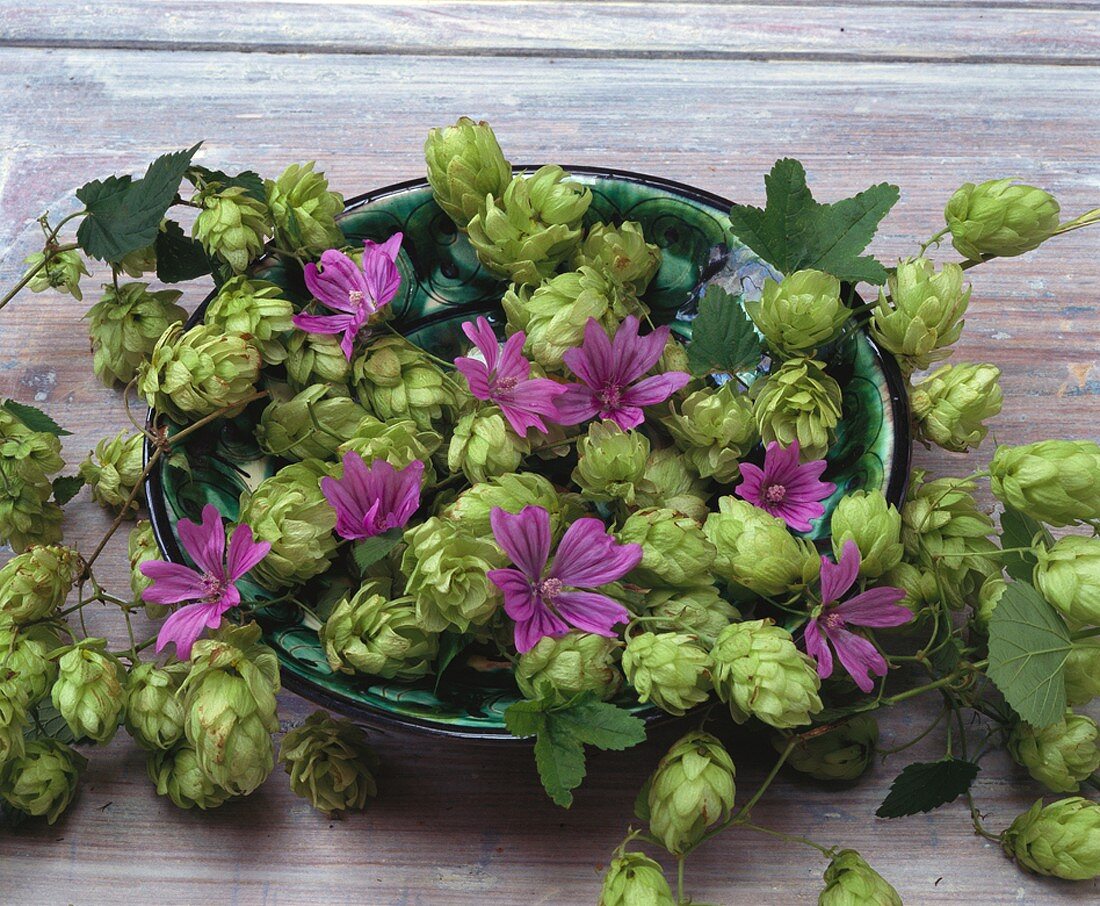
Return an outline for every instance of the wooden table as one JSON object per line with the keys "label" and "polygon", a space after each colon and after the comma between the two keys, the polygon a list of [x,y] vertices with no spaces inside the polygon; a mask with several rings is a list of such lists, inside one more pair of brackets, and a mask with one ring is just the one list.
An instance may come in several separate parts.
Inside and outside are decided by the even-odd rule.
{"label": "wooden table", "polygon": [[[490,119],[512,159],[613,165],[667,176],[752,203],[763,199],[762,175],[777,156],[792,155],[806,162],[816,194],[830,200],[884,179],[901,184],[904,194],[873,248],[882,258],[907,254],[939,227],[946,198],[960,182],[1010,174],[1054,191],[1070,215],[1100,203],[1100,2],[1079,0],[678,3],[548,2],[96,2],[0,0],[0,286],[14,282],[23,256],[41,246],[36,216],[73,210],[73,189],[90,177],[140,170],[154,155],[204,139],[203,163],[271,172],[314,157],[346,194],[421,174],[425,130],[467,114]],[[17,835],[0,838],[0,901],[5,903],[574,904],[595,902],[601,869],[626,828],[635,791],[659,755],[661,739],[629,753],[596,756],[572,811],[557,810],[542,794],[528,752],[450,747],[417,737],[377,737],[385,763],[381,798],[364,814],[330,821],[293,796],[279,772],[253,797],[207,814],[182,812],[152,793],[139,751],[122,734],[93,758],[77,805],[55,827],[31,821]],[[1032,256],[981,268],[956,360],[993,360],[1004,370],[1005,410],[993,430],[1005,442],[1100,434],[1100,254],[1095,231],[1064,236]],[[1100,885],[1051,883],[1022,874],[975,836],[961,806],[891,823],[871,817],[904,756],[877,767],[861,784],[837,790],[784,776],[761,812],[773,827],[859,848],[911,903],[1096,903]],[[0,316],[0,394],[43,405],[73,433],[64,446],[74,463],[102,436],[126,425],[118,395],[101,387],[91,375],[81,303],[53,296],[22,296]],[[823,865],[813,853],[744,834],[708,844],[689,860],[688,887],[701,903],[815,903]],[[992,827],[1002,828],[1038,794],[1018,768],[990,759],[975,786]],[[86,501],[72,510],[67,537],[85,548],[108,520]],[[906,738],[929,712],[913,709],[884,719],[884,743]],[[734,751],[745,791],[760,779],[764,762],[753,746],[742,743]],[[918,465],[961,475],[969,460],[918,450]],[[308,702],[282,695],[284,729],[310,712]],[[108,577],[124,586],[124,543],[114,545]],[[943,743],[934,739],[914,753],[937,758]],[[118,632],[103,612],[97,630]]]}

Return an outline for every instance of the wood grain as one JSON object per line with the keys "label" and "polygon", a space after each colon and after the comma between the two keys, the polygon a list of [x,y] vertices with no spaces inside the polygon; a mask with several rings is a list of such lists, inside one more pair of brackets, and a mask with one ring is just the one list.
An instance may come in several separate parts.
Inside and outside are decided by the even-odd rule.
{"label": "wood grain", "polygon": [[[942,205],[963,180],[1012,174],[1055,191],[1068,215],[1100,204],[1100,76],[1095,68],[1097,3],[866,3],[576,4],[558,29],[547,3],[343,4],[271,3],[45,3],[4,2],[0,48],[0,287],[11,283],[38,239],[37,214],[72,210],[72,189],[91,177],[140,170],[154,155],[204,137],[203,163],[271,170],[314,157],[347,194],[420,174],[424,131],[464,113],[491,119],[512,158],[616,165],[676,178],[748,202],[763,200],[762,173],[782,154],[805,160],[815,193],[829,200],[886,178],[903,186],[903,197],[875,244],[882,257],[909,254],[942,223]],[[526,753],[445,746],[418,738],[380,738],[386,764],[380,799],[366,814],[330,822],[293,797],[278,773],[252,798],[208,814],[181,813],[152,794],[139,752],[124,738],[96,752],[79,803],[58,826],[30,823],[17,835],[0,837],[0,901],[25,904],[143,902],[443,904],[592,903],[599,874],[630,818],[631,800],[667,738],[632,752],[596,756],[574,809],[564,813],[545,800]],[[955,358],[994,361],[1004,369],[1006,408],[994,427],[1000,441],[1100,435],[1100,264],[1096,234],[1083,231],[1056,240],[1034,255],[979,268],[967,328]],[[974,838],[962,807],[892,823],[870,817],[904,758],[893,758],[861,784],[839,791],[785,776],[761,812],[773,827],[859,848],[911,903],[1063,903],[1096,901],[1100,886],[1051,883],[1018,873],[992,846]],[[0,395],[40,403],[75,434],[64,445],[74,464],[100,436],[126,425],[118,397],[91,377],[82,314],[95,295],[88,279],[86,302],[24,295],[0,315]],[[742,835],[709,843],[689,861],[689,887],[699,902],[726,903],[815,903],[822,866],[811,853]],[[984,768],[976,790],[994,828],[1003,826],[1038,794],[1010,764],[994,758]],[[87,549],[108,521],[84,496],[66,523],[70,540]],[[758,741],[732,739],[741,788],[750,791],[765,765]],[[904,739],[932,715],[932,702],[885,718],[884,744]],[[970,470],[969,458],[917,451],[918,465],[951,475]],[[104,559],[106,582],[125,587],[122,541]],[[762,63],[734,56],[764,45],[806,60]],[[942,52],[982,63],[870,61]],[[309,704],[283,695],[284,727],[304,718]],[[117,636],[121,628],[106,611],[91,614],[89,629]],[[119,50],[72,46],[104,31]],[[214,51],[225,42],[247,41],[254,53]],[[937,758],[943,742],[934,738],[913,754]],[[379,49],[367,55],[338,52],[361,41]],[[689,59],[701,48],[730,59]],[[835,54],[852,51],[867,60],[838,62]],[[637,59],[645,47],[669,58]],[[484,55],[504,44],[511,58]]]}

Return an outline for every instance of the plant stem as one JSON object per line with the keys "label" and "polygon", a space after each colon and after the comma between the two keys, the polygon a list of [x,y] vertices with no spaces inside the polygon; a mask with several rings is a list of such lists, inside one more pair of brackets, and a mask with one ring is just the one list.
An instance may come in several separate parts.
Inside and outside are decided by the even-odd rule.
{"label": "plant stem", "polygon": [[78,246],[74,242],[63,246],[59,246],[46,254],[41,262],[30,268],[8,293],[0,299],[0,310],[15,297],[53,257],[62,252],[75,250]]}
{"label": "plant stem", "polygon": [[935,234],[920,246],[919,256],[923,257],[928,249],[929,248],[934,245],[939,245],[940,240],[944,238],[950,231],[950,227],[945,227],[941,231]]}
{"label": "plant stem", "polygon": [[677,902],[683,906],[686,902],[684,891],[684,873],[685,857],[682,853],[677,856]]}
{"label": "plant stem", "polygon": [[748,829],[784,840],[788,842],[793,842],[802,844],[813,848],[819,851],[825,857],[831,859],[833,856],[835,848],[827,848],[805,837],[788,834],[750,823],[743,823],[742,826]]}

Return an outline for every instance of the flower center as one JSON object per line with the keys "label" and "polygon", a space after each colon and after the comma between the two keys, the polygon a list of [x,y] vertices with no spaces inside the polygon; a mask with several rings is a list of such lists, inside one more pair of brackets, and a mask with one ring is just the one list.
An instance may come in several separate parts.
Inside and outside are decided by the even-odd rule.
{"label": "flower center", "polygon": [[832,630],[838,630],[844,628],[845,624],[844,617],[838,612],[833,610],[825,613],[822,619],[827,629]]}
{"label": "flower center", "polygon": [[511,376],[509,377],[497,377],[494,382],[495,390],[500,393],[508,393],[515,389],[520,381],[518,377]]}
{"label": "flower center", "polygon": [[355,306],[361,306],[363,302],[364,298],[363,292],[356,290],[349,290],[348,297],[349,303]]}
{"label": "flower center", "polygon": [[597,398],[605,410],[618,408],[621,402],[622,390],[618,385],[609,384],[600,389],[597,393]]}
{"label": "flower center", "polygon": [[563,583],[560,579],[551,577],[541,581],[536,588],[538,594],[546,603],[551,603],[556,596],[562,591]]}
{"label": "flower center", "polygon": [[226,581],[216,576],[209,574],[204,574],[202,580],[203,600],[213,603],[219,601],[222,597],[227,589],[227,585]]}
{"label": "flower center", "polygon": [[763,496],[766,503],[773,504],[778,504],[783,502],[787,494],[787,490],[784,485],[778,484],[773,484],[766,487]]}

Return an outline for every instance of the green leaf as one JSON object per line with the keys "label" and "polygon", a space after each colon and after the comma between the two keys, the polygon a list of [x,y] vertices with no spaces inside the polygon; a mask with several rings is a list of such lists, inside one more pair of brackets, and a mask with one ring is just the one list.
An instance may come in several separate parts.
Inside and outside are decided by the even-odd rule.
{"label": "green leaf", "polygon": [[201,142],[191,148],[159,157],[148,168],[143,178],[135,181],[128,176],[91,181],[75,192],[87,211],[77,231],[77,242],[89,256],[110,262],[119,262],[127,253],[149,246],[157,238],[160,222],[177,195],[180,182]]}
{"label": "green leaf", "polygon": [[438,654],[435,665],[435,683],[433,691],[438,692],[440,683],[446,670],[460,652],[470,645],[472,639],[470,635],[457,632],[443,632],[440,637]]}
{"label": "green leaf", "polygon": [[217,184],[224,188],[239,187],[244,189],[247,195],[258,201],[266,203],[266,193],[262,177],[256,172],[247,170],[235,175],[230,175],[220,170],[214,170],[198,165],[192,165],[187,172],[187,178],[194,185],[200,182],[207,184]]}
{"label": "green leaf", "polygon": [[44,412],[36,407],[21,403],[11,399],[6,399],[0,406],[21,421],[29,430],[51,434],[56,437],[70,436],[72,432],[66,430]]}
{"label": "green leaf", "polygon": [[776,162],[766,179],[766,206],[763,210],[748,205],[734,205],[729,212],[733,233],[750,248],[784,274],[807,268],[822,270],[848,282],[884,283],[888,274],[884,266],[871,256],[861,256],[875,234],[878,224],[900,197],[898,187],[884,183],[875,185],[853,197],[831,204],[820,204],[814,200],[807,186],[804,166],[795,159],[783,159]]}
{"label": "green leaf", "polygon": [[650,822],[651,814],[648,799],[653,779],[651,775],[643,784],[636,797],[634,803],[634,815],[641,821],[646,822]]}
{"label": "green leaf", "polygon": [[1009,583],[990,619],[988,675],[1020,718],[1039,729],[1062,720],[1066,706],[1064,665],[1071,647],[1070,636],[1064,621],[1054,608],[1028,582],[1017,581]]}
{"label": "green leaf", "polygon": [[523,700],[512,703],[505,711],[504,716],[505,724],[510,733],[518,738],[524,738],[534,736],[545,726],[545,717],[542,703],[534,700]]}
{"label": "green leaf", "polygon": [[570,807],[573,801],[572,791],[582,782],[586,773],[585,756],[582,743],[565,727],[551,720],[538,735],[535,745],[536,764],[545,790],[554,803],[564,808]]}
{"label": "green leaf", "polygon": [[692,323],[692,339],[687,348],[688,362],[693,374],[698,376],[713,373],[733,373],[750,366],[755,367],[761,355],[760,339],[743,307],[741,297],[732,295],[713,283],[708,287],[699,307],[699,313]]}
{"label": "green leaf", "polygon": [[641,743],[645,738],[645,722],[619,706],[593,698],[576,701],[569,707],[549,712],[550,722],[567,729],[580,741],[603,750],[620,751]]}
{"label": "green leaf", "polygon": [[52,483],[54,500],[59,506],[63,506],[72,500],[85,484],[85,478],[79,474],[72,476],[60,476],[54,479]]}
{"label": "green leaf", "polygon": [[211,273],[212,267],[211,262],[201,244],[187,236],[176,221],[167,221],[163,229],[158,231],[155,242],[157,279],[164,283],[176,283],[194,279]]}
{"label": "green leaf", "polygon": [[403,536],[403,529],[397,528],[388,531],[383,534],[367,538],[357,543],[353,549],[353,557],[357,566],[362,573],[389,554],[392,549],[400,542]]}
{"label": "green leaf", "polygon": [[952,801],[967,792],[980,770],[978,765],[969,761],[948,757],[935,762],[909,764],[895,779],[888,794],[876,813],[879,818],[894,818],[928,812]]}
{"label": "green leaf", "polygon": [[[1050,533],[1040,522],[1025,514],[1006,506],[1000,518],[1002,548],[1032,547],[1036,535],[1042,535],[1042,541],[1049,545],[1055,541]],[[1034,553],[1028,551],[1005,554],[1002,561],[1005,569],[1013,579],[1029,582],[1033,575],[1034,568],[1038,561]]]}
{"label": "green leaf", "polygon": [[52,738],[69,745],[75,741],[75,737],[68,724],[54,706],[48,696],[36,705],[35,716],[25,734],[27,737],[35,739],[46,737]]}

